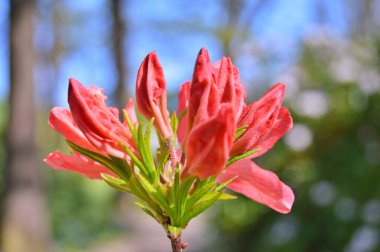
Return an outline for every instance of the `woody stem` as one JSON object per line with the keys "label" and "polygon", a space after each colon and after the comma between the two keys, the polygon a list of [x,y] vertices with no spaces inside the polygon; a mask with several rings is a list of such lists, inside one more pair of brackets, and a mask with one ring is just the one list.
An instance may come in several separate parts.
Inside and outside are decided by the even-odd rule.
{"label": "woody stem", "polygon": [[180,234],[176,237],[170,234],[169,233],[168,237],[171,241],[172,251],[175,252],[182,252],[187,246],[187,244],[182,243],[181,236],[181,234]]}

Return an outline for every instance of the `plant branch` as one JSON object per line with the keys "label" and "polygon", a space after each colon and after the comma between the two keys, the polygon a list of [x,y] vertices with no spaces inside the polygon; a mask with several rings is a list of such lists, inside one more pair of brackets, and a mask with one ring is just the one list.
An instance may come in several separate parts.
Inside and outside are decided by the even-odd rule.
{"label": "plant branch", "polygon": [[168,237],[171,241],[172,251],[175,252],[181,252],[189,245],[185,243],[182,243],[181,236],[181,234],[180,234],[177,236],[175,236],[169,233],[168,236]]}

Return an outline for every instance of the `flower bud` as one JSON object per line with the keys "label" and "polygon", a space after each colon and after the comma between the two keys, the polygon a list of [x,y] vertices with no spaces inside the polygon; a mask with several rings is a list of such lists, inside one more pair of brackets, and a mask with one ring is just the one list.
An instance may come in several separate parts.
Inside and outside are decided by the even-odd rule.
{"label": "flower bud", "polygon": [[163,139],[172,137],[173,133],[170,124],[167,108],[166,83],[165,82],[163,70],[155,53],[153,52],[146,56],[139,69],[136,84],[136,98],[138,109],[148,120],[154,117],[154,125]]}

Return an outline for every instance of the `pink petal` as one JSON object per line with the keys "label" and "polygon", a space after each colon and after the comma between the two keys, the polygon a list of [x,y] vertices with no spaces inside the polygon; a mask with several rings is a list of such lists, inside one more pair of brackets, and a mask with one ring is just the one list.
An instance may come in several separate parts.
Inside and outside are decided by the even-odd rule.
{"label": "pink petal", "polygon": [[284,84],[279,83],[274,86],[268,91],[257,101],[252,103],[246,107],[245,107],[242,115],[238,123],[238,127],[245,125],[251,128],[258,124],[259,124],[268,119],[276,108],[278,108],[281,106],[284,94],[285,88]]}
{"label": "pink petal", "polygon": [[[190,95],[191,81],[190,83],[189,81],[182,84],[178,95],[178,117],[182,112],[183,110],[188,108]],[[188,116],[188,112],[186,112],[186,113],[181,120],[178,125],[177,131],[177,135],[179,143],[182,144],[185,138],[187,132]]]}
{"label": "pink petal", "polygon": [[149,120],[154,117],[155,119],[154,124],[163,138],[168,138],[174,135],[171,128],[167,110],[166,84],[164,76],[163,70],[158,60],[156,53],[152,52],[146,56],[139,69],[136,84],[136,99],[138,110]]}
{"label": "pink petal", "polygon": [[246,93],[244,86],[242,85],[240,80],[238,68],[234,67],[235,88],[235,121],[237,122],[239,119],[242,113],[243,109],[245,105]]}
{"label": "pink petal", "polygon": [[215,82],[213,75],[213,67],[210,60],[208,53],[206,49],[201,49],[200,53],[199,53],[195,64],[192,83],[190,91],[190,96],[188,114],[188,131],[194,126],[216,114],[219,108],[220,100],[218,93],[218,89]]}
{"label": "pink petal", "polygon": [[236,176],[239,176],[227,186],[229,189],[242,194],[281,213],[289,213],[292,207],[294,200],[294,195],[292,191],[289,187],[279,180],[278,176],[272,172],[261,168],[249,160],[243,159],[226,168],[217,178],[217,183],[223,183]]}
{"label": "pink petal", "polygon": [[57,170],[64,170],[76,173],[82,174],[82,175],[91,179],[102,179],[101,174],[102,173],[108,174],[117,177],[114,173],[98,163],[84,156],[78,154],[76,155],[63,155],[60,151],[56,151],[49,154],[44,160],[47,164]]}
{"label": "pink petal", "polygon": [[181,177],[197,176],[202,179],[219,174],[224,167],[229,157],[229,153],[232,143],[235,131],[234,116],[232,107],[226,104],[222,106],[218,114],[207,120],[199,124],[191,130],[187,137],[185,151],[186,149],[186,163]]}
{"label": "pink petal", "polygon": [[246,97],[245,89],[241,82],[239,75],[239,71],[237,67],[233,65],[230,58],[225,57],[218,61],[213,64],[214,69],[213,74],[214,72],[214,78],[217,82],[219,93],[220,98],[222,103],[230,102],[234,103],[235,119],[236,123],[238,121],[242,112],[243,108],[245,104],[244,101]]}
{"label": "pink petal", "polygon": [[[231,156],[233,156],[244,153],[252,149],[261,148],[258,145],[263,139],[269,136],[278,119],[280,108],[284,94],[285,85],[281,84],[278,84],[273,87],[259,100],[245,107],[239,120],[238,127],[247,126],[246,132],[235,142],[231,151]],[[288,129],[284,129],[286,133]]]}
{"label": "pink petal", "polygon": [[127,104],[124,109],[125,109],[130,119],[132,124],[136,126],[137,126],[138,122],[136,112],[134,105],[134,103],[133,99],[130,98]]}
{"label": "pink petal", "polygon": [[230,58],[225,57],[221,60],[217,81],[218,88],[220,100],[221,103],[229,103],[233,105],[234,107],[235,103],[235,85],[234,80],[235,82],[234,75],[234,67],[232,63]]}
{"label": "pink petal", "polygon": [[250,157],[253,158],[263,155],[265,153],[274,146],[277,141],[281,138],[292,128],[293,124],[292,118],[290,115],[289,111],[284,107],[282,107],[279,112],[278,116],[273,126],[269,132],[257,142],[256,146],[259,150],[259,151],[255,153]]}
{"label": "pink petal", "polygon": [[79,82],[72,78],[69,81],[69,89],[68,100],[73,118],[75,122],[86,137],[95,147],[117,157],[123,158],[127,158],[127,156],[124,152],[119,143],[123,143],[133,150],[135,149],[135,145],[129,130],[120,122],[118,109],[107,107],[105,103],[106,99],[101,88],[91,87],[87,89]]}
{"label": "pink petal", "polygon": [[91,144],[75,123],[72,117],[71,113],[68,109],[56,107],[51,110],[48,122],[51,128],[63,135],[66,139],[82,147],[96,152],[101,152]]}

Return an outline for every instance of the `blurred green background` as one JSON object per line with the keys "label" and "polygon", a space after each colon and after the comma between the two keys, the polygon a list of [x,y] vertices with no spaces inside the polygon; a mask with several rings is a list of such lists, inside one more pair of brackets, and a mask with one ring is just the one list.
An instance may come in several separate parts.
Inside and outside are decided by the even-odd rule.
{"label": "blurred green background", "polygon": [[[169,110],[175,110],[177,92],[181,83],[191,78],[195,58],[200,47],[207,47],[214,62],[224,55],[231,57],[238,67],[250,101],[257,99],[274,83],[283,82],[287,87],[284,104],[290,109],[295,123],[293,129],[270,151],[257,161],[261,166],[276,172],[282,180],[293,188],[296,198],[291,214],[282,215],[241,196],[236,200],[219,203],[187,228],[184,239],[190,243],[189,251],[380,251],[380,2],[375,0],[301,0],[289,1],[283,0],[163,1],[101,0],[87,1],[17,0],[0,2],[0,138],[0,157],[3,221],[3,251],[24,251],[16,245],[26,241],[17,236],[25,231],[31,251],[168,251],[169,242],[157,223],[146,221],[150,217],[137,213],[131,197],[120,194],[99,181],[91,181],[74,174],[53,171],[40,161],[49,153],[57,149],[69,151],[62,137],[51,130],[47,124],[49,110],[54,106],[66,106],[67,79],[73,76],[86,85],[96,85],[104,88],[111,105],[123,106],[134,93],[135,78],[140,62],[149,51],[156,51],[164,68],[169,92]],[[16,169],[16,161],[26,157],[38,163],[32,170],[27,163]],[[29,61],[32,67],[29,71],[25,66]],[[20,192],[35,193],[28,196]],[[28,147],[35,151],[25,151]]]}

